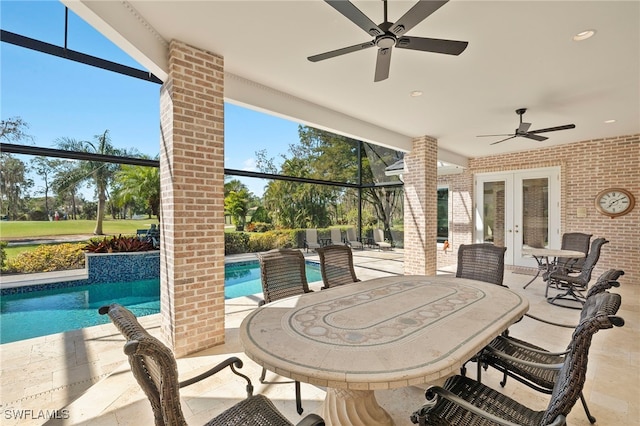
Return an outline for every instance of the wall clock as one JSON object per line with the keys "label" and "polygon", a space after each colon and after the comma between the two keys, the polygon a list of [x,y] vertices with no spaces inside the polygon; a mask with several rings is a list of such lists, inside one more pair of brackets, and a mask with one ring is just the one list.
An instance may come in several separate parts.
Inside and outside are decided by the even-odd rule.
{"label": "wall clock", "polygon": [[634,208],[635,202],[634,196],[628,190],[617,188],[609,188],[598,193],[595,199],[595,205],[597,210],[601,213],[612,218],[624,215],[630,212]]}

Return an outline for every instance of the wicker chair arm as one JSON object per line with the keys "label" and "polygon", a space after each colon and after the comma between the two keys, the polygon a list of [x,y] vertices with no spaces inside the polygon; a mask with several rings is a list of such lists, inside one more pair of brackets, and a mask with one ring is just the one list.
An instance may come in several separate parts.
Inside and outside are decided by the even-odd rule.
{"label": "wicker chair arm", "polygon": [[[512,339],[507,336],[498,336],[499,339],[507,340],[509,343],[509,345],[527,350],[528,351],[533,352],[538,354],[554,356],[561,356],[565,355],[569,352],[568,350],[556,352],[547,351],[547,350],[536,349],[532,347],[518,342]],[[496,349],[492,347],[487,347],[493,352],[502,353]]]}
{"label": "wicker chair arm", "polygon": [[[439,398],[443,398],[455,404],[472,413],[498,425],[507,426],[521,426],[500,418],[477,407],[453,393],[439,386],[432,386],[427,389],[425,396],[428,402],[411,416],[411,421],[415,424],[425,425],[425,416],[429,409],[435,405]],[[548,426],[561,426],[566,425],[566,418],[562,415],[558,415]]]}
{"label": "wicker chair arm", "polygon": [[528,313],[523,314],[527,317],[532,319],[538,321],[555,326],[574,329],[577,327],[577,324],[570,324],[558,323],[554,322],[541,318],[535,316]]}
{"label": "wicker chair arm", "polygon": [[247,390],[247,397],[252,396],[253,390],[253,386],[250,380],[247,376],[240,373],[235,368],[242,368],[243,364],[242,360],[236,357],[230,357],[203,373],[179,383],[179,388],[182,388],[198,382],[215,374],[227,367],[231,369],[233,373],[243,378],[247,381],[246,392]]}
{"label": "wicker chair arm", "polygon": [[295,425],[298,426],[323,426],[325,425],[325,421],[319,416],[315,414],[309,414],[299,422]]}
{"label": "wicker chair arm", "polygon": [[415,424],[425,425],[424,417],[429,410],[437,403],[439,398],[444,398],[449,401],[478,416],[486,419],[496,424],[504,426],[521,426],[498,417],[479,408],[459,397],[455,394],[439,386],[432,386],[427,389],[425,396],[428,402],[411,415],[411,421]]}
{"label": "wicker chair arm", "polygon": [[[485,349],[493,354],[495,357],[501,358],[510,362],[514,364],[518,364],[527,366],[535,368],[551,370],[560,370],[565,363],[548,364],[542,363],[538,363],[530,361],[523,360],[509,355],[495,349],[496,348],[489,347]],[[567,352],[557,353],[551,353],[544,351],[540,352],[527,347],[528,350],[540,353],[547,355],[565,355]]]}

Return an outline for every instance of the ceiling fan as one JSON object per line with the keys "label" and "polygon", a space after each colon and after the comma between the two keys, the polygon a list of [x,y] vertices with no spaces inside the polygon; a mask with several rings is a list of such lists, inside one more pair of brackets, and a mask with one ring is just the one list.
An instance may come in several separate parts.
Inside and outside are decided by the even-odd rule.
{"label": "ceiling fan", "polygon": [[520,119],[519,127],[511,134],[478,135],[478,137],[490,137],[507,136],[506,138],[492,143],[490,144],[492,145],[500,143],[516,137],[523,137],[539,141],[543,141],[548,139],[547,137],[538,135],[540,133],[550,132],[562,130],[572,129],[576,127],[575,124],[570,124],[554,127],[528,131],[532,123],[523,122],[522,116],[528,110],[525,108],[521,108],[514,111],[519,115]]}
{"label": "ceiling fan", "polygon": [[440,53],[452,55],[459,55],[466,49],[468,42],[405,36],[404,34],[421,22],[445,4],[449,0],[420,0],[395,23],[387,21],[387,0],[383,0],[384,4],[384,20],[381,24],[377,25],[349,1],[341,0],[324,0],[330,5],[347,18],[357,25],[375,39],[370,41],[316,55],[308,57],[308,61],[315,62],[366,49],[375,46],[379,47],[377,58],[374,81],[378,82],[388,78],[390,66],[392,47],[429,52]]}

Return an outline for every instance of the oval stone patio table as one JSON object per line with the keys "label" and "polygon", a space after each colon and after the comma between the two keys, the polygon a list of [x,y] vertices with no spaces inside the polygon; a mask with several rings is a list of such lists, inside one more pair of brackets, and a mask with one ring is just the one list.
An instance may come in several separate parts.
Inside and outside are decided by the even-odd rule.
{"label": "oval stone patio table", "polygon": [[393,425],[393,420],[377,402],[373,391],[436,382],[457,373],[462,365],[493,339],[519,319],[528,310],[528,301],[505,287],[451,276],[398,276],[374,279],[284,299],[259,307],[245,318],[240,329],[240,338],[247,356],[262,366],[283,376],[328,388],[322,414],[328,425]]}

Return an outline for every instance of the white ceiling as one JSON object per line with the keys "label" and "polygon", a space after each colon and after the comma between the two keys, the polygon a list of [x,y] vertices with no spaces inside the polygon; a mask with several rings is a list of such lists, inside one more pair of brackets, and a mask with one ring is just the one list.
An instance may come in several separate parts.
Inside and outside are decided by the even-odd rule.
{"label": "white ceiling", "polygon": [[[166,52],[169,40],[175,39],[223,56],[227,79],[225,94],[229,101],[247,104],[308,124],[405,150],[410,148],[410,138],[426,135],[438,138],[439,148],[462,157],[470,158],[600,138],[640,133],[640,1],[451,1],[409,31],[406,35],[467,41],[470,45],[459,57],[401,49],[393,49],[389,79],[373,83],[377,48],[372,48],[315,63],[307,61],[308,56],[372,40],[370,36],[323,1],[111,1],[63,0],[63,2],[159,77],[166,76]],[[501,138],[479,138],[475,135],[512,133],[518,124],[517,107],[529,108],[523,119],[535,129],[575,123],[575,129],[544,134],[550,139],[540,142],[519,137],[494,146],[489,144]],[[383,1],[356,1],[352,2],[375,23],[382,22]],[[395,21],[416,3],[389,0],[389,21]],[[587,29],[597,30],[594,38],[579,43],[572,40],[573,35]],[[424,92],[420,98],[408,96],[415,89]],[[603,123],[612,118],[616,123]]]}

